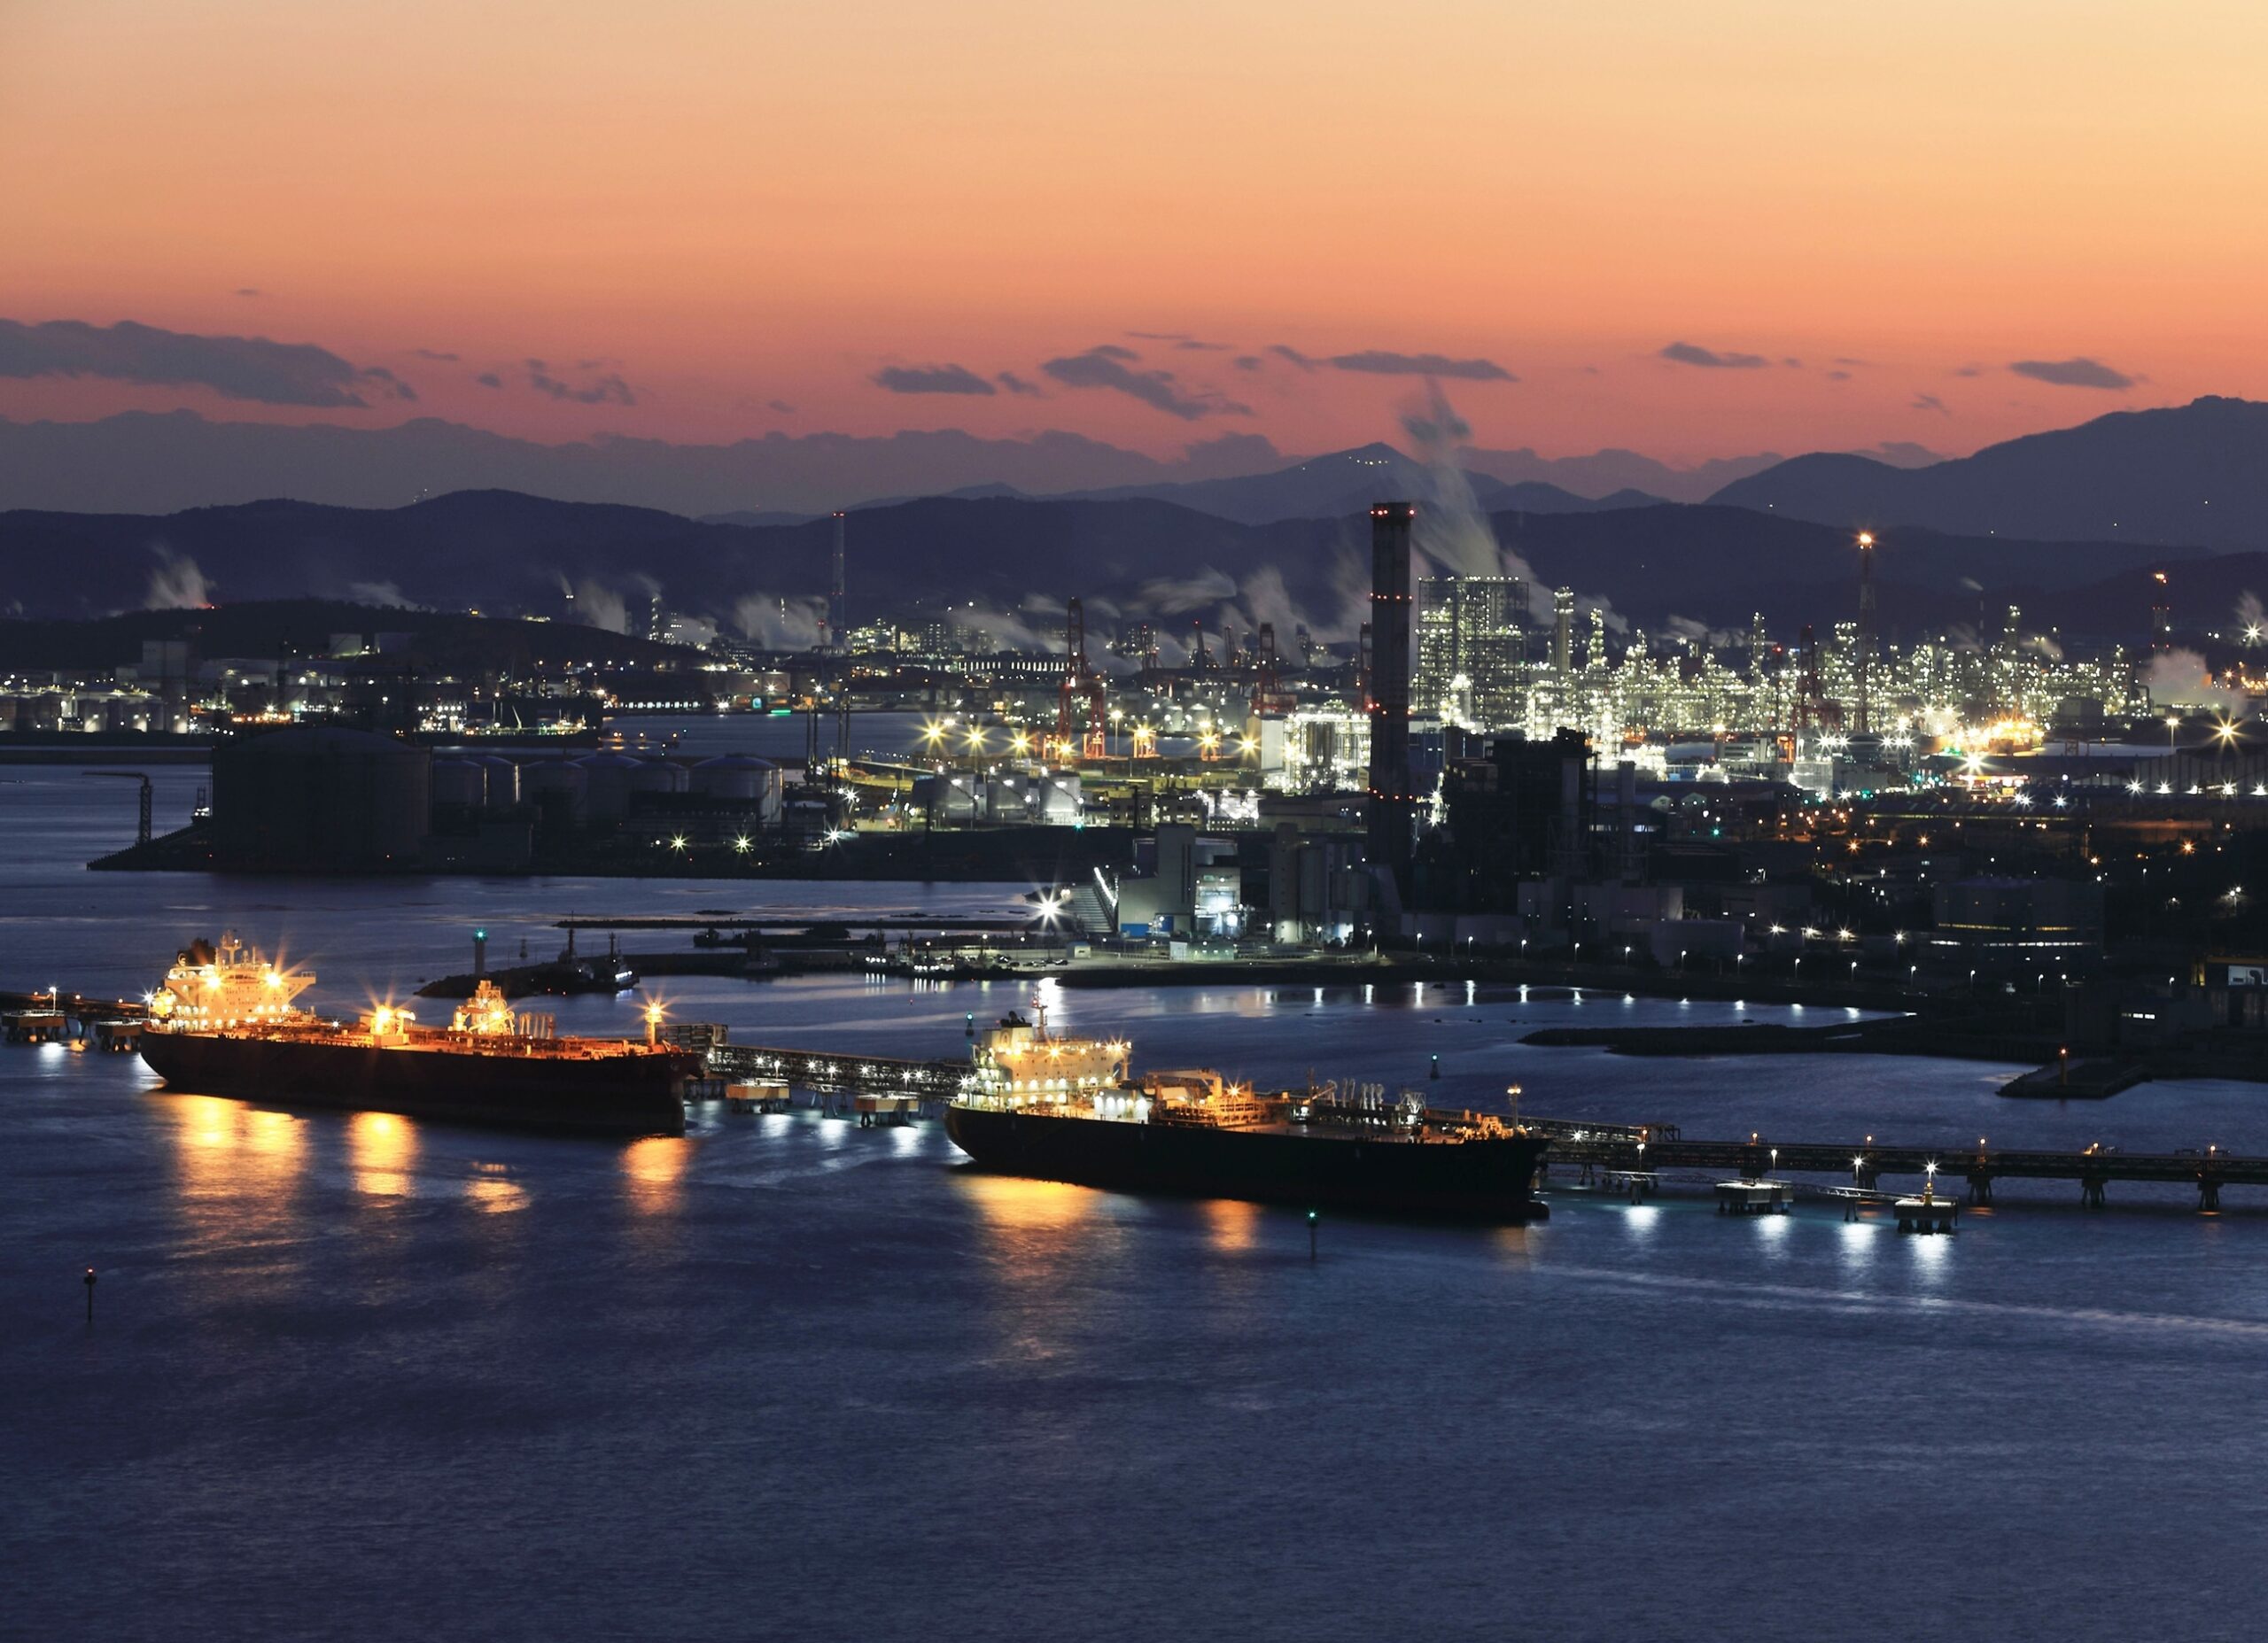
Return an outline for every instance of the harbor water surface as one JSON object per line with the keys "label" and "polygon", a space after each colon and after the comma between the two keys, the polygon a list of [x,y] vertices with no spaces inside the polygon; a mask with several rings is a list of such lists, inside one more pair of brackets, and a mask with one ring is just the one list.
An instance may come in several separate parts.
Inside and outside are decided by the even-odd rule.
{"label": "harbor water surface", "polygon": [[[1550,1222],[1514,1230],[1327,1221],[1313,1262],[1302,1216],[1237,1204],[1130,1197],[975,1173],[931,1125],[867,1132],[807,1112],[750,1120],[701,1107],[687,1136],[615,1146],[162,1093],[135,1060],[46,1048],[0,1050],[0,1612],[12,1636],[148,1638],[1801,1638],[1952,1627],[2008,1638],[2246,1637],[2261,1589],[2261,1406],[2268,1392],[2268,1194],[2201,1217],[2189,1193],[2132,1190],[2090,1214],[2062,1188],[2011,1189],[1953,1237],[1917,1238],[1822,1207],[1755,1220],[1718,1218],[1698,1182],[1641,1206],[1556,1182]],[[1797,1019],[1790,1011],[1592,993],[1549,1000],[1448,980],[1430,988],[1046,989],[1065,1030],[1124,1033],[1141,1065],[1205,1065],[1272,1084],[1324,1076],[1421,1088],[1439,1104],[1498,1105],[1513,1081],[1539,1114],[1678,1122],[1687,1134],[2268,1150],[2268,1090],[2250,1085],[2145,1085],[2103,1104],[2010,1103],[1993,1093],[2010,1066],[1838,1056],[1658,1060],[1519,1046],[1535,1026]],[[117,785],[44,767],[0,770],[0,984],[142,992],[187,939],[229,926],[319,971],[315,1003],[346,1010],[464,964],[476,923],[495,957],[555,948],[559,916],[703,909],[1006,913],[1026,887],[496,880],[294,880],[87,874],[78,864],[132,833]],[[677,1018],[728,1022],[734,1038],[957,1057],[967,1023],[1028,1003],[1029,985],[924,987],[850,977],[659,982]],[[634,1033],[636,997],[562,1001],[563,1030]],[[159,773],[160,825],[196,784],[184,770]],[[80,1276],[100,1272],[90,1325]]]}

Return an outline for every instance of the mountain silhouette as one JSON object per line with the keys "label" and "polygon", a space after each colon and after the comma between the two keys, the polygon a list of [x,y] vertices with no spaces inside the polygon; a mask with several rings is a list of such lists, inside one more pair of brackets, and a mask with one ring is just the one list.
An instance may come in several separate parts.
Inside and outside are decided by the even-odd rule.
{"label": "mountain silhouette", "polygon": [[1901,469],[1859,455],[1803,455],[1723,487],[1711,501],[1855,530],[1918,526],[1974,536],[2054,540],[2118,541],[2160,546],[2198,545],[2225,551],[2268,546],[2268,404],[2208,396],[2181,407],[2112,413],[2077,427],[2021,438],[1930,466]]}
{"label": "mountain silhouette", "polygon": [[[808,601],[827,589],[832,521],[749,526],[694,520],[655,509],[569,502],[490,491],[461,492],[388,510],[271,501],[157,515],[0,513],[0,562],[18,616],[89,618],[154,603],[317,599],[605,623],[641,632],[650,599],[673,612],[743,630],[782,600]],[[986,497],[925,500],[852,511],[846,526],[852,617],[917,620],[945,610],[1012,643],[1052,645],[1068,597],[1082,596],[1098,632],[1138,618],[1169,630],[1267,621],[1346,639],[1367,616],[1368,520],[1361,512],[1249,525],[1148,497],[1098,500]],[[1855,610],[1856,547],[1845,529],[1730,507],[1655,504],[1577,512],[1500,508],[1487,525],[1535,579],[1538,619],[1548,619],[1550,588],[1564,585],[1651,627],[1675,616],[1712,627],[1741,628],[1759,611],[1780,632],[1848,618]],[[1877,566],[1885,631],[1975,623],[1980,605],[2072,595],[2071,619],[2106,634],[2140,632],[2149,601],[2111,588],[2092,605],[2076,591],[2186,557],[2118,542],[2053,544],[1904,529],[1884,534]]]}

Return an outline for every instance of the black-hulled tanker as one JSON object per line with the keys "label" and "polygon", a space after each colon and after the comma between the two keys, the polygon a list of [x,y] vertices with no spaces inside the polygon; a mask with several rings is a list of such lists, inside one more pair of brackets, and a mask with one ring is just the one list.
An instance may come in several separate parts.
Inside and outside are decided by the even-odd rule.
{"label": "black-hulled tanker", "polygon": [[1546,1216],[1533,1188],[1548,1143],[1493,1116],[1431,1112],[1411,1097],[1394,1102],[1313,1091],[1261,1097],[1210,1072],[1157,1072],[1130,1082],[1124,1042],[1055,1037],[1014,1014],[979,1038],[971,1090],[947,1108],[948,1135],[977,1164],[1001,1172],[1107,1189],[1242,1198],[1284,1205],[1518,1223]]}
{"label": "black-hulled tanker", "polygon": [[201,942],[183,952],[153,999],[151,1027],[139,1038],[141,1058],[175,1090],[301,1104],[384,1111],[461,1122],[626,1136],[683,1133],[683,1082],[701,1071],[697,1055],[651,1042],[556,1035],[548,1017],[516,1015],[490,982],[483,981],[446,1028],[419,1027],[406,1011],[381,1005],[354,1024],[330,1021],[294,1007],[293,1000],[316,979],[310,973],[270,964],[229,937],[216,949]]}

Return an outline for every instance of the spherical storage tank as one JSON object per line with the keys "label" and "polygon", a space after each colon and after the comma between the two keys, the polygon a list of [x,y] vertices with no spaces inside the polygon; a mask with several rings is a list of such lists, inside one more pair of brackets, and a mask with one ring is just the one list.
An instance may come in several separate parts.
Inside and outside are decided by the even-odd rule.
{"label": "spherical storage tank", "polygon": [[349,728],[300,725],[220,744],[214,754],[214,836],[216,854],[224,864],[272,869],[333,871],[411,864],[418,858],[429,828],[432,762],[427,749],[388,735]]}
{"label": "spherical storage tank", "polygon": [[436,758],[431,764],[431,802],[438,807],[478,808],[485,802],[485,775],[480,764],[470,758]]}

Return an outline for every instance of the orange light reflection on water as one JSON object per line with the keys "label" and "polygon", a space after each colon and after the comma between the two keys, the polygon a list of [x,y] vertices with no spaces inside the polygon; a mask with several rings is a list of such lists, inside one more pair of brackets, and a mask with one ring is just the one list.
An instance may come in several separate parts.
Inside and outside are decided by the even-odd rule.
{"label": "orange light reflection on water", "polygon": [[1091,1189],[1048,1181],[990,1174],[973,1170],[955,1172],[953,1180],[979,1213],[983,1248],[1004,1275],[1015,1282],[1038,1283],[1061,1280],[1070,1268],[1099,1252],[1099,1244],[1115,1244],[1117,1228],[1106,1212],[1109,1196]]}
{"label": "orange light reflection on water", "polygon": [[254,1108],[241,1101],[216,1097],[184,1095],[161,1097],[158,1110],[170,1121],[180,1213],[196,1235],[234,1242],[255,1242],[281,1237],[291,1232],[296,1195],[307,1165],[306,1124],[290,1113]]}
{"label": "orange light reflection on water", "polygon": [[469,1202],[484,1213],[494,1214],[508,1213],[526,1208],[530,1197],[524,1188],[506,1176],[504,1165],[482,1163],[475,1166],[480,1173],[465,1182],[465,1195]]}
{"label": "orange light reflection on water", "polygon": [[684,1177],[690,1162],[694,1143],[681,1136],[649,1136],[632,1143],[624,1151],[622,1159],[627,1201],[641,1215],[662,1216],[673,1214],[681,1207]]}
{"label": "orange light reflection on water", "polygon": [[1201,1206],[1211,1246],[1219,1252],[1233,1252],[1251,1250],[1257,1244],[1262,1215],[1261,1206],[1247,1201],[1232,1199],[1208,1199]]}
{"label": "orange light reflection on water", "polygon": [[349,1120],[347,1141],[356,1190],[369,1196],[408,1197],[414,1191],[413,1172],[419,1147],[416,1126],[408,1118],[383,1112],[357,1112]]}

